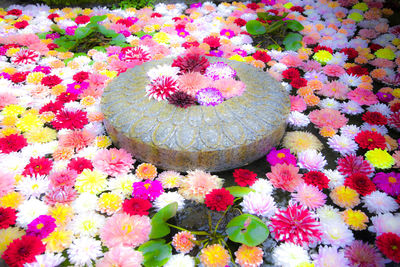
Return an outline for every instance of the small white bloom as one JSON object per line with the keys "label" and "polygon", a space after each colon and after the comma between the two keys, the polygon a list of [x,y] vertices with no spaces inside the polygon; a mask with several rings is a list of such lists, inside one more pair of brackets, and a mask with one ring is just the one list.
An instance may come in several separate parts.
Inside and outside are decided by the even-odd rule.
{"label": "small white bloom", "polygon": [[274,188],[271,183],[268,179],[259,179],[254,182],[254,184],[249,187],[259,193],[266,195],[271,195],[273,191]]}
{"label": "small white bloom", "polygon": [[384,213],[395,212],[399,207],[399,206],[395,200],[391,197],[386,194],[386,193],[378,191],[375,191],[365,196],[362,199],[364,203],[364,207],[366,207],[370,213]]}
{"label": "small white bloom", "polygon": [[93,266],[92,260],[95,260],[103,255],[101,245],[101,241],[92,238],[86,237],[82,237],[78,239],[75,239],[68,249],[67,251],[70,262],[76,266],[89,266],[89,267]]}
{"label": "small white bloom", "polygon": [[185,204],[184,202],[185,200],[183,196],[182,196],[177,192],[165,192],[162,194],[153,202],[154,206],[157,210],[157,211],[161,209],[171,203],[176,202],[178,203],[178,211],[182,210],[183,209]]}
{"label": "small white bloom", "polygon": [[90,212],[95,210],[97,206],[98,197],[96,195],[89,193],[85,192],[81,194],[80,193],[79,197],[74,200],[71,205],[76,213],[81,213]]}
{"label": "small white bloom", "polygon": [[265,217],[270,217],[274,215],[276,211],[275,201],[271,195],[267,195],[260,193],[254,192],[250,192],[250,193],[244,196],[241,205],[243,208],[243,212],[252,214]]}
{"label": "small white bloom", "polygon": [[301,246],[290,243],[283,243],[275,248],[273,252],[272,257],[276,265],[276,266],[291,267],[295,267],[304,262],[308,262],[310,259],[306,250],[302,247]]}
{"label": "small white bloom", "polygon": [[193,258],[191,256],[180,253],[181,254],[176,254],[171,256],[169,260],[164,266],[165,267],[193,267],[195,266],[195,262]]}
{"label": "small white bloom", "polygon": [[47,214],[49,208],[44,202],[39,200],[35,198],[30,198],[32,199],[26,200],[18,207],[17,220],[17,224],[25,229],[29,223],[30,223],[39,216]]}

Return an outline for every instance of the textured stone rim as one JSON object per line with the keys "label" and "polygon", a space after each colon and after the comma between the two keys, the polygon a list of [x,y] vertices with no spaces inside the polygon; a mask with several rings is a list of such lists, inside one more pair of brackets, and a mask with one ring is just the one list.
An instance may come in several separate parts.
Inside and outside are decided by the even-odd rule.
{"label": "textured stone rim", "polygon": [[147,62],[139,66],[134,67],[113,80],[104,91],[101,103],[101,109],[105,116],[105,125],[108,133],[116,145],[129,151],[139,160],[152,163],[161,168],[182,171],[201,169],[208,171],[221,171],[236,168],[247,164],[263,156],[274,146],[278,144],[284,133],[286,126],[286,119],[290,111],[290,102],[288,93],[284,91],[283,87],[267,73],[257,69],[246,63],[219,58],[209,57],[210,62],[223,61],[235,69],[239,78],[246,84],[246,92],[241,96],[230,99],[216,106],[193,106],[186,109],[178,108],[165,101],[159,102],[153,99],[149,100],[145,95],[145,87],[149,82],[145,72],[159,64],[171,64],[173,59],[165,59]]}

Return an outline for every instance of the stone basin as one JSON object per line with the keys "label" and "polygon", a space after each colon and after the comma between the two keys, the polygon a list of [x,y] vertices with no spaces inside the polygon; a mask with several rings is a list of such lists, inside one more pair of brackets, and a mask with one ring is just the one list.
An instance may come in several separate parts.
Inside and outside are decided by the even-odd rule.
{"label": "stone basin", "polygon": [[232,98],[216,106],[192,106],[186,109],[180,108],[170,104],[166,101],[158,101],[145,96],[145,86],[150,82],[146,74],[149,69],[160,64],[172,64],[173,59],[167,58],[148,62],[130,69],[113,80],[104,91],[101,102],[101,108],[105,118],[105,126],[114,144],[118,147],[123,148],[132,153],[134,157],[143,162],[149,162],[162,169],[181,171],[200,169],[211,172],[227,170],[247,165],[265,155],[271,148],[279,143],[285,131],[287,117],[290,111],[290,101],[289,96],[280,83],[275,80],[268,74],[246,63],[221,58],[209,57],[210,62],[222,61],[228,64],[237,71],[237,77],[246,84],[246,92],[241,96]]}

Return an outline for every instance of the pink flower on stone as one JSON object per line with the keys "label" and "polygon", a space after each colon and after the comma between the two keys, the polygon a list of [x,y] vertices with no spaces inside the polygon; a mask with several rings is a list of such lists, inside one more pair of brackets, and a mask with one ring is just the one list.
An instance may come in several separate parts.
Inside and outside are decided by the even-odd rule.
{"label": "pink flower on stone", "polygon": [[119,246],[136,247],[140,245],[149,240],[149,236],[151,229],[150,218],[147,216],[143,216],[135,215],[131,216],[125,213],[118,213],[120,214],[115,214],[107,219],[103,227],[100,232],[100,237],[102,241],[106,246],[111,248]]}
{"label": "pink flower on stone", "polygon": [[93,161],[93,166],[98,169],[112,176],[116,176],[125,174],[129,172],[133,165],[135,161],[132,157],[130,153],[129,153],[123,149],[110,148],[109,150],[105,149],[101,150],[95,157]]}
{"label": "pink flower on stone", "polygon": [[142,253],[138,251],[136,251],[129,247],[119,246],[118,247],[114,247],[109,250],[104,256],[96,265],[98,267],[109,267],[113,266],[134,267],[140,267],[143,260],[144,259]]}

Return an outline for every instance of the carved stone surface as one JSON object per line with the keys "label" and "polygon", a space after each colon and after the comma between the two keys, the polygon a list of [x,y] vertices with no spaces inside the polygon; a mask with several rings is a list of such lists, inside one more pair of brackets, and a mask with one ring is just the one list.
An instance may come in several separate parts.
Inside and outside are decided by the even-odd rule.
{"label": "carved stone surface", "polygon": [[209,57],[210,62],[223,61],[235,69],[240,80],[246,84],[246,91],[242,96],[232,98],[216,106],[192,106],[186,109],[176,107],[165,101],[158,102],[145,96],[145,86],[150,82],[146,74],[149,69],[159,64],[171,64],[173,59],[165,59],[147,62],[139,66],[134,67],[113,80],[104,91],[101,104],[102,111],[105,116],[105,126],[115,145],[129,151],[140,161],[149,162],[163,169],[182,171],[201,169],[208,171],[220,171],[236,168],[247,164],[263,156],[274,146],[278,144],[284,133],[286,126],[286,120],[290,110],[290,98],[281,85],[268,74],[245,63],[219,58]]}

